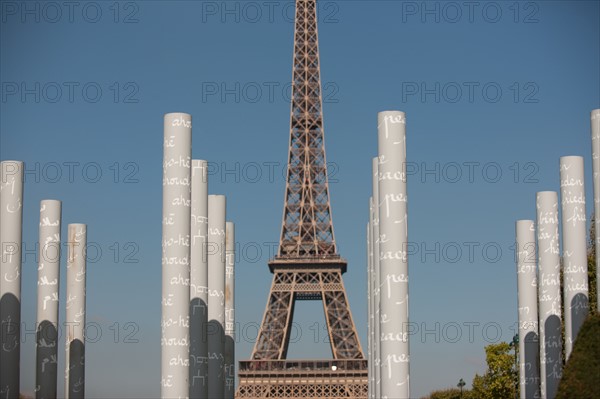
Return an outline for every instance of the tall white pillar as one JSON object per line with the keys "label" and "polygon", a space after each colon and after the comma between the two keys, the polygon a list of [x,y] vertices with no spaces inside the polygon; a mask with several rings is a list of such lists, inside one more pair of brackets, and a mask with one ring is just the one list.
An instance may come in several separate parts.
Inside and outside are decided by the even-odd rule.
{"label": "tall white pillar", "polygon": [[225,363],[224,367],[225,377],[225,399],[233,399],[235,392],[235,298],[235,263],[236,259],[235,248],[235,227],[233,222],[226,222],[226,270],[225,293],[225,328],[224,359]]}
{"label": "tall white pillar", "polygon": [[408,295],[407,223],[406,150],[406,124],[405,113],[398,111],[387,111],[378,113],[378,143],[379,165],[378,175],[379,187],[379,253],[381,289],[380,295],[381,351],[381,398],[410,398],[409,379]]}
{"label": "tall white pillar", "polygon": [[20,364],[21,286],[22,231],[23,197],[23,185],[24,163],[20,161],[1,161],[0,166],[0,239],[1,250],[0,271],[0,323],[2,355],[0,359],[0,397],[18,397],[20,384]]}
{"label": "tall white pillar", "polygon": [[537,192],[536,202],[537,216],[538,275],[539,287],[538,291],[540,344],[540,389],[542,399],[551,399],[555,397],[560,379],[562,375],[562,352],[561,317],[560,264],[558,202],[558,193],[551,191]]}
{"label": "tall white pillar", "polygon": [[208,188],[207,161],[201,160],[192,160],[191,215],[191,242],[190,265],[190,325],[189,329],[190,339],[190,371],[189,375],[190,387],[190,398],[206,398],[208,394],[208,345],[207,336],[208,270],[207,246],[208,226]]}
{"label": "tall white pillar", "polygon": [[[595,237],[592,238],[595,239],[596,280],[596,287],[597,299],[600,292],[600,109],[596,109],[591,112],[591,126],[592,148],[593,172],[594,205],[595,223]],[[597,300],[597,312],[600,312],[600,300]]]}
{"label": "tall white pillar", "polygon": [[208,216],[208,268],[209,272],[208,283],[209,294],[208,303],[208,395],[209,399],[222,399],[224,395],[224,339],[225,305],[224,293],[225,289],[225,250],[226,244],[225,240],[226,220],[226,198],[222,195],[209,195]]}
{"label": "tall white pillar", "polygon": [[189,319],[190,285],[190,236],[191,214],[191,145],[192,117],[187,113],[169,113],[164,116],[163,202],[162,237],[162,285],[161,354],[161,398],[187,398],[189,394],[188,380],[189,376]]}
{"label": "tall white pillar", "polygon": [[520,395],[521,399],[539,398],[539,353],[537,295],[536,264],[536,250],[535,227],[534,220],[518,220],[516,224],[516,233],[517,255],[516,263],[517,273],[518,299],[519,333],[519,369]]}
{"label": "tall white pillar", "polygon": [[373,393],[375,398],[381,398],[381,321],[380,317],[381,287],[381,273],[379,255],[380,255],[379,242],[380,233],[379,218],[379,177],[378,170],[379,158],[375,156],[372,160],[372,187],[373,209],[371,229],[372,247],[373,256],[372,265],[374,274],[373,279],[373,315],[374,319],[373,332],[373,380],[374,388]]}
{"label": "tall white pillar", "polygon": [[86,260],[87,228],[85,224],[68,224],[68,241],[66,303],[66,321],[65,326],[66,332],[65,383],[65,397],[69,399],[85,398],[85,347],[86,293]]}
{"label": "tall white pillar", "polygon": [[57,398],[57,351],[59,300],[59,291],[61,243],[61,202],[56,200],[42,200],[40,206],[38,269],[37,296],[36,368],[36,398]]}
{"label": "tall white pillar", "polygon": [[584,162],[583,157],[577,156],[560,157],[560,174],[562,222],[563,256],[564,265],[563,272],[565,339],[565,347],[566,361],[570,355],[580,328],[588,314],[589,301],[588,292],[587,257],[585,200],[584,181]]}

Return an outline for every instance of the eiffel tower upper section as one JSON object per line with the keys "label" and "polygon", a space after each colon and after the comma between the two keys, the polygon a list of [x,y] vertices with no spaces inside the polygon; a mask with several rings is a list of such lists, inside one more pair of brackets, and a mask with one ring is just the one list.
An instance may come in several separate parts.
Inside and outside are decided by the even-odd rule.
{"label": "eiffel tower upper section", "polygon": [[290,135],[287,179],[281,236],[278,254],[269,264],[271,268],[288,264],[330,264],[340,266],[344,272],[347,264],[337,253],[329,197],[327,166],[325,152],[318,40],[316,0],[296,0],[296,7],[292,91]]}

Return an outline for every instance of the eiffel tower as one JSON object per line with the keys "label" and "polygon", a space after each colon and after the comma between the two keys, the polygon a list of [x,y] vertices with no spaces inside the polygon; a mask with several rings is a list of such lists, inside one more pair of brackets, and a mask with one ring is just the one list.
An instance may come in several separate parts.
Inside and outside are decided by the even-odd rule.
{"label": "eiffel tower", "polygon": [[[331,213],[324,142],[323,120],[318,42],[316,0],[296,0],[291,120],[287,179],[281,237],[277,256],[268,263],[273,279],[262,323],[250,360],[239,362],[239,385],[235,398],[368,398],[368,376],[367,367],[349,307],[342,277],[347,268],[347,263],[337,252]],[[286,360],[295,304],[296,300],[319,300],[323,303],[333,360]]]}

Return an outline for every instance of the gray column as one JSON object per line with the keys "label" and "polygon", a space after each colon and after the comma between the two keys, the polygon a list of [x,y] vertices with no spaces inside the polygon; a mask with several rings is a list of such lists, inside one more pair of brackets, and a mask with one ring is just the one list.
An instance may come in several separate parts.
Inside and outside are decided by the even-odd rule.
{"label": "gray column", "polygon": [[70,399],[85,398],[85,339],[84,335],[86,315],[86,260],[87,228],[85,224],[68,224],[68,239],[66,305],[66,313],[65,334],[66,338],[65,377],[66,381],[65,388],[65,397]]}
{"label": "gray column", "polygon": [[373,209],[371,231],[373,259],[372,258],[374,275],[373,280],[373,315],[374,319],[373,332],[373,347],[374,373],[373,377],[374,389],[373,393],[375,398],[381,398],[381,335],[380,304],[381,282],[381,277],[379,257],[380,252],[379,247],[379,202],[378,157],[372,158],[372,187]]}
{"label": "gray column", "polygon": [[189,374],[190,388],[190,398],[206,398],[208,394],[208,359],[207,355],[208,345],[206,333],[207,329],[208,275],[208,260],[206,251],[208,230],[208,188],[207,161],[201,160],[192,160],[191,223],[190,284],[190,370]]}
{"label": "gray column", "polygon": [[164,116],[163,202],[162,237],[162,269],[161,370],[161,398],[187,398],[189,394],[188,380],[189,376],[189,313],[190,291],[190,235],[191,213],[191,139],[192,119],[188,113],[171,113]]}
{"label": "gray column", "polygon": [[[592,148],[593,172],[594,203],[595,225],[595,237],[591,237],[595,240],[596,280],[596,287],[597,299],[600,292],[600,109],[596,109],[591,112],[591,126]],[[600,300],[597,300],[597,312],[600,312]]]}
{"label": "gray column", "polygon": [[208,333],[208,398],[213,399],[222,399],[224,395],[224,339],[225,305],[224,291],[225,287],[225,258],[226,200],[224,195],[209,195],[208,216],[208,268],[209,272],[208,283]]}
{"label": "gray column", "polygon": [[410,398],[409,379],[408,296],[407,222],[406,152],[405,113],[398,111],[387,111],[378,113],[378,143],[379,165],[378,175],[379,187],[379,253],[381,290],[380,294],[381,352],[381,398]]}
{"label": "gray column", "polygon": [[36,398],[57,398],[57,347],[59,303],[59,285],[61,245],[61,202],[56,200],[42,200],[40,206],[39,243],[38,262],[36,344]]}
{"label": "gray column", "polygon": [[565,349],[566,361],[570,355],[575,340],[580,328],[588,314],[589,301],[588,292],[587,259],[585,198],[584,183],[584,162],[582,157],[578,156],[560,157],[561,212],[563,248],[563,273],[565,337]]}
{"label": "gray column", "polygon": [[550,191],[537,192],[536,202],[537,214],[538,277],[539,283],[538,298],[539,308],[540,354],[540,389],[542,399],[551,399],[555,397],[560,379],[562,375],[562,352],[561,319],[560,268],[559,230],[558,213],[558,193]]}
{"label": "gray column", "polygon": [[20,340],[21,306],[20,301],[21,287],[22,227],[23,181],[24,163],[20,161],[1,161],[0,166],[0,241],[1,249],[0,272],[0,323],[2,355],[0,359],[0,397],[15,398],[19,396],[20,378]]}
{"label": "gray column", "polygon": [[225,363],[224,367],[225,377],[225,399],[233,399],[235,392],[235,298],[235,227],[233,222],[226,222],[226,270],[225,293],[225,344],[224,351]]}
{"label": "gray column", "polygon": [[533,220],[518,220],[516,224],[516,259],[518,298],[519,338],[519,370],[520,399],[539,398],[539,350],[538,327],[536,261],[536,248],[535,225]]}

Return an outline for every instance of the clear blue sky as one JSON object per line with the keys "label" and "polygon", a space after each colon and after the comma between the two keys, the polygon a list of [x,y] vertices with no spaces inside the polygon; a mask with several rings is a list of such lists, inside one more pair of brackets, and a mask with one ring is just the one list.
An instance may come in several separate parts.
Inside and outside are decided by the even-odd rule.
{"label": "clear blue sky", "polygon": [[[28,248],[35,248],[40,200],[50,198],[63,200],[64,235],[67,223],[88,223],[88,240],[103,252],[88,267],[87,320],[103,333],[86,347],[86,391],[89,397],[157,397],[160,392],[161,205],[162,115],[176,110],[194,115],[193,156],[214,162],[209,192],[228,195],[228,220],[234,221],[240,246],[236,292],[238,331],[237,360],[249,358],[272,278],[266,264],[280,231],[289,128],[289,96],[285,89],[291,77],[293,2],[178,1],[80,2],[58,9],[43,2],[0,1],[1,158],[24,160],[29,171],[25,189],[24,240]],[[407,112],[408,158],[415,173],[409,177],[409,239],[420,248],[410,259],[410,318],[420,330],[411,338],[411,386],[413,397],[456,384],[461,377],[469,384],[485,367],[483,347],[489,342],[512,339],[517,316],[515,263],[513,258],[514,220],[535,218],[535,191],[559,189],[559,156],[584,155],[588,215],[592,210],[590,110],[600,107],[600,9],[597,1],[477,2],[471,9],[462,2],[321,1],[319,27],[327,151],[335,232],[340,252],[350,263],[344,279],[355,321],[366,351],[366,226],[371,183],[371,159],[376,153],[376,112],[395,108]],[[304,301],[297,306],[297,333],[289,357],[328,357],[321,305]],[[22,317],[28,331],[34,330],[37,274],[35,256],[27,255],[22,269]],[[22,391],[33,392],[35,343],[31,332],[22,347]],[[64,369],[64,335],[60,347],[59,371]],[[61,299],[64,295],[65,268],[63,259]]]}

